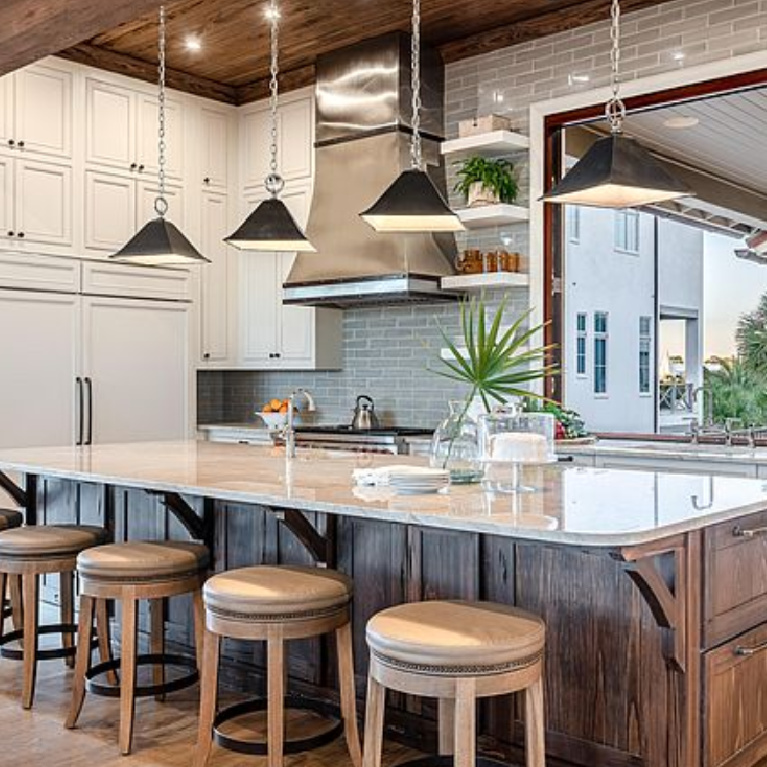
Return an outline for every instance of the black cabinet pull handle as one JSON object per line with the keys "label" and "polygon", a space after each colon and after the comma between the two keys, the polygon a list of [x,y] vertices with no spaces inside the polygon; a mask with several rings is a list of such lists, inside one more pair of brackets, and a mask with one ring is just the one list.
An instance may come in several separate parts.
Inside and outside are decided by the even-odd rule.
{"label": "black cabinet pull handle", "polygon": [[88,425],[87,436],[84,441],[84,445],[92,445],[93,441],[93,385],[91,377],[85,377],[84,381],[87,392]]}
{"label": "black cabinet pull handle", "polygon": [[18,142],[18,147],[20,148],[24,148],[25,144],[25,141],[22,140]]}
{"label": "black cabinet pull handle", "polygon": [[83,444],[84,419],[84,400],[83,383],[82,378],[78,376],[76,379],[76,387],[78,399],[78,423],[76,443],[79,446]]}
{"label": "black cabinet pull handle", "polygon": [[203,183],[207,185],[208,185],[212,182],[211,181],[210,177],[206,177],[203,179]]}

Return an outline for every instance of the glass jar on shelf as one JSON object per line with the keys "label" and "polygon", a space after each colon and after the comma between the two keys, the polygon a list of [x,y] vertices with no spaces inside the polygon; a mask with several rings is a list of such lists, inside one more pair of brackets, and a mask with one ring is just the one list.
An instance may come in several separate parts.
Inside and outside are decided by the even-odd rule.
{"label": "glass jar on shelf", "polygon": [[483,489],[499,493],[533,492],[543,488],[522,484],[522,470],[524,466],[538,466],[556,462],[557,458],[554,450],[555,428],[555,418],[549,413],[525,413],[516,408],[501,408],[489,413],[481,415],[478,420],[478,431],[480,460],[483,470]]}
{"label": "glass jar on shelf", "polygon": [[453,400],[449,403],[449,416],[439,424],[434,433],[431,444],[430,461],[432,467],[448,469],[450,473],[451,484],[469,484],[479,482],[482,476],[482,471],[479,454],[477,422],[470,414],[470,409],[465,401]]}

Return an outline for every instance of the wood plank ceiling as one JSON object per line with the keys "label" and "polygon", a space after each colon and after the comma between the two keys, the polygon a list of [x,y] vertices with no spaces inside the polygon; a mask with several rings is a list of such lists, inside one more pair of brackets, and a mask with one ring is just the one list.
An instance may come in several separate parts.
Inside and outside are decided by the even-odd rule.
{"label": "wood plank ceiling", "polygon": [[[268,60],[268,30],[264,17],[265,0],[176,0],[167,2],[169,42],[169,82],[173,87],[237,104],[260,98],[267,94]],[[610,0],[422,0],[423,41],[440,48],[446,63],[608,18]],[[281,39],[282,89],[287,90],[313,83],[316,55],[397,29],[408,30],[410,22],[410,1],[404,0],[283,0]],[[67,58],[149,80],[155,79],[156,41],[156,12],[146,13],[147,0],[121,2],[100,2],[113,10],[116,23],[95,35],[89,26],[86,40],[61,52]],[[622,0],[623,13],[662,3],[666,0]],[[117,9],[133,6],[143,15],[134,14],[134,20],[124,23],[125,15],[117,16]],[[190,36],[200,40],[200,51],[189,51],[185,43]],[[74,0],[36,0],[40,4],[52,6]],[[33,0],[4,0],[12,5]]]}

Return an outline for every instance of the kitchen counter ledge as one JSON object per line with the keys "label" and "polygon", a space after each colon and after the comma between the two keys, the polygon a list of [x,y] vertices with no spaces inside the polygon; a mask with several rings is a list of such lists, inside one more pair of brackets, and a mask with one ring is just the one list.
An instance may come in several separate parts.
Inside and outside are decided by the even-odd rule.
{"label": "kitchen counter ledge", "polygon": [[399,496],[382,489],[352,487],[351,475],[355,466],[398,463],[425,464],[424,459],[395,456],[340,457],[313,450],[302,450],[290,463],[278,448],[190,441],[80,447],[7,449],[0,451],[0,469],[45,477],[210,498],[229,502],[363,518],[424,527],[447,529],[583,547],[627,547],[640,545],[696,530],[767,509],[767,483],[758,480],[646,470],[602,469],[562,465],[528,468],[523,481],[542,488],[540,492],[498,496],[487,495],[477,486],[451,487],[447,493]]}

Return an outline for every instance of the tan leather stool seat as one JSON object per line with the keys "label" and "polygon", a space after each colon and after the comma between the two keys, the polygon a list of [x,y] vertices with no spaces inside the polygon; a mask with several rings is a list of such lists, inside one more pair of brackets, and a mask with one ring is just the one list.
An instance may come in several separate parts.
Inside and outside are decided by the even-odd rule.
{"label": "tan leather stool seat", "polygon": [[107,531],[100,527],[65,525],[42,525],[10,529],[0,532],[0,557],[11,558],[30,558],[46,556],[73,556],[84,549],[107,541]]}
{"label": "tan leather stool seat", "polygon": [[495,671],[505,667],[511,668],[536,661],[543,651],[545,640],[545,624],[537,617],[517,608],[490,603],[453,601],[427,601],[400,605],[386,609],[374,616],[368,623],[366,631],[368,644],[379,659],[409,666],[437,667],[457,672],[476,673],[482,670]]}
{"label": "tan leather stool seat", "polygon": [[205,569],[209,563],[209,554],[205,545],[189,542],[165,541],[130,541],[87,549],[79,554],[77,561],[77,570],[82,577],[121,580],[146,580],[184,577]]}
{"label": "tan leather stool seat", "polygon": [[206,608],[212,611],[251,617],[256,621],[261,616],[272,618],[279,616],[299,616],[303,614],[332,610],[347,605],[352,597],[352,580],[340,573],[308,567],[272,566],[257,566],[238,569],[215,575],[206,582],[203,588],[203,596]]}
{"label": "tan leather stool seat", "polygon": [[23,516],[19,511],[7,509],[0,509],[0,531],[20,527],[23,523]]}

